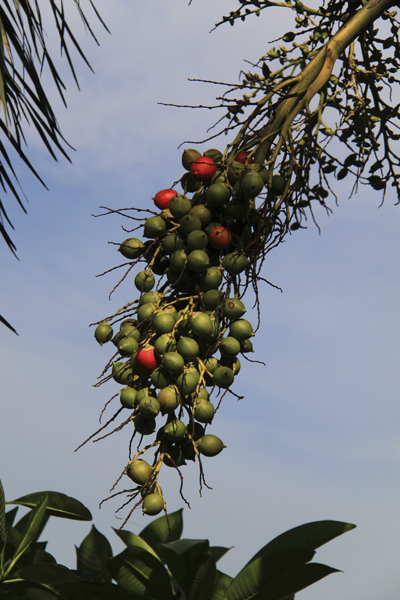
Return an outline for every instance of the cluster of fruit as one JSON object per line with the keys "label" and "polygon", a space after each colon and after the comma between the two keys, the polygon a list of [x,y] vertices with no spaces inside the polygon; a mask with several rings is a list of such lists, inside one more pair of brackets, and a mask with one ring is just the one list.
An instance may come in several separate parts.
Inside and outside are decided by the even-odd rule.
{"label": "cluster of fruit", "polygon": [[[95,329],[95,337],[100,344],[110,341],[117,347],[120,355],[129,360],[112,362],[112,376],[116,382],[124,386],[119,395],[122,406],[132,411],[131,420],[138,435],[147,436],[156,433],[156,416],[165,414],[167,422],[157,431],[155,441],[137,452],[126,468],[126,473],[138,486],[136,491],[145,514],[156,515],[166,506],[157,480],[162,465],[178,468],[190,460],[199,460],[201,469],[200,455],[212,457],[220,453],[225,446],[217,436],[205,432],[205,426],[212,422],[216,410],[209,396],[214,391],[228,390],[240,370],[239,354],[252,352],[253,326],[243,316],[247,310],[239,297],[240,274],[251,268],[252,260],[268,235],[269,219],[255,207],[255,200],[265,186],[275,194],[283,193],[287,181],[278,175],[268,184],[268,172],[262,165],[254,165],[246,152],[239,153],[229,165],[218,150],[210,150],[202,154],[190,148],[183,153],[182,164],[188,172],[181,179],[183,195],[172,189],[161,190],[152,198],[160,213],[145,219],[143,235],[148,241],[128,237],[119,247],[120,253],[134,264],[146,260],[147,268],[136,275],[134,283],[140,294],[128,319],[124,318],[116,335],[109,323],[103,322]],[[142,458],[143,452],[155,447],[155,455],[151,465]]]}

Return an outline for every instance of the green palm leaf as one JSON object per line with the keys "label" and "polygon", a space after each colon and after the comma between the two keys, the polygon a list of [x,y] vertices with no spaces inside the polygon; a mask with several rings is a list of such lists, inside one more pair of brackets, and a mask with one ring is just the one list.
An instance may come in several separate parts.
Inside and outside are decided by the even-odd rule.
{"label": "green palm leaf", "polygon": [[[65,105],[65,87],[47,47],[43,20],[39,4],[30,0],[3,0],[0,4],[0,99],[3,119],[0,118],[0,126],[4,136],[32,172],[43,183],[25,155],[24,127],[33,125],[51,156],[56,160],[58,152],[67,157],[66,147],[68,145],[61,132],[47,93],[42,84],[41,77],[43,69],[48,68],[55,86]],[[59,38],[62,53],[67,61],[75,83],[79,86],[71,54],[72,49],[76,50],[83,61],[91,68],[65,15],[63,0],[48,0],[51,16],[53,20],[53,31]],[[10,191],[24,211],[23,196],[11,183],[12,178],[18,183],[5,149],[1,144],[0,151],[0,185],[5,192]],[[16,248],[10,237],[7,226],[13,228],[3,203],[0,202],[0,233],[10,250],[15,254]],[[98,41],[78,0],[73,0],[85,28],[98,45]],[[105,24],[90,0],[90,4],[96,17],[107,30]],[[6,176],[6,164],[9,174]]]}

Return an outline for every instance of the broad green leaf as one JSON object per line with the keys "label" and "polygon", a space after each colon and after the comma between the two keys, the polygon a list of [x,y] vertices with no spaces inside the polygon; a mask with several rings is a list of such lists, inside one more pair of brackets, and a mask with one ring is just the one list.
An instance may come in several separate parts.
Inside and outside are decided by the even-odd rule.
{"label": "broad green leaf", "polygon": [[35,551],[32,562],[33,564],[44,563],[53,564],[57,564],[57,562],[55,558],[49,553],[44,550],[39,548]]}
{"label": "broad green leaf", "polygon": [[135,546],[129,546],[120,554],[109,560],[108,567],[110,573],[112,577],[125,591],[158,600],[173,600],[173,595],[170,581],[170,577],[167,571],[160,561],[152,554],[142,548]]}
{"label": "broad green leaf", "polygon": [[91,600],[145,600],[144,597],[130,593],[126,593],[121,587],[111,583],[110,584],[94,582],[80,583],[72,584],[70,587],[74,595],[71,596],[71,600],[82,600],[84,599]]}
{"label": "broad green leaf", "polygon": [[59,600],[59,595],[41,586],[27,583],[25,584],[18,583],[18,593],[24,593],[23,598],[29,598],[29,600]]}
{"label": "broad green leaf", "polygon": [[0,566],[3,566],[4,551],[6,543],[7,535],[6,523],[5,506],[5,501],[4,490],[0,479]]}
{"label": "broad green leaf", "polygon": [[[28,521],[30,517],[30,513],[28,511],[14,526],[14,527],[18,532],[22,533],[24,530]],[[47,510],[46,513],[43,518],[41,524],[36,533],[34,541],[35,541],[39,538],[45,527],[50,517],[47,513]]]}
{"label": "broad green leaf", "polygon": [[301,548],[311,550],[315,550],[321,546],[342,534],[357,527],[353,524],[329,520],[319,521],[307,523],[289,530],[278,536],[272,540],[257,552],[247,564],[260,557],[280,549],[291,548]]}
{"label": "broad green leaf", "polygon": [[135,534],[126,530],[117,530],[113,528],[115,532],[120,538],[127,546],[136,546],[140,547],[149,552],[159,559],[158,555],[148,543],[138,535]]}
{"label": "broad green leaf", "polygon": [[208,554],[214,558],[215,562],[218,562],[229,550],[233,548],[233,547],[228,548],[224,547],[221,547],[215,546],[213,547],[209,547],[208,552]]}
{"label": "broad green leaf", "polygon": [[7,527],[7,546],[9,545],[15,547],[18,545],[21,538],[21,534],[13,527],[7,523],[6,525]]}
{"label": "broad green leaf", "polygon": [[227,589],[233,580],[234,578],[216,569],[216,574],[214,582],[214,586],[209,597],[209,600],[222,600],[224,597]]}
{"label": "broad green leaf", "polygon": [[186,595],[186,600],[208,600],[209,597],[214,585],[216,573],[216,564],[214,559],[210,555],[203,553],[193,557],[188,566],[186,573],[184,590]]}
{"label": "broad green leaf", "polygon": [[254,600],[287,600],[294,597],[294,594],[315,583],[330,574],[337,572],[339,570],[317,563],[310,563],[299,566],[269,584],[255,596]]}
{"label": "broad green leaf", "polygon": [[139,535],[143,539],[157,552],[157,544],[164,543],[173,542],[180,539],[183,529],[183,524],[182,513],[183,509],[179,509],[179,510],[168,515],[168,521],[166,516],[159,517],[153,521],[142,530]]}
{"label": "broad green leaf", "polygon": [[[311,550],[292,548],[286,548],[267,555],[261,556],[246,565],[234,579],[228,589],[225,596],[226,600],[254,600],[265,588],[283,575],[287,576],[294,568],[311,560],[316,553]],[[281,597],[289,594],[290,590]]]}
{"label": "broad green leaf", "polygon": [[[118,586],[114,584],[108,584],[96,582],[77,582],[75,583],[52,583],[47,586],[46,587],[56,593],[58,599],[65,600],[146,600],[144,597],[133,594],[128,594]],[[42,600],[39,595],[38,600]]]}
{"label": "broad green leaf", "polygon": [[10,565],[8,566],[7,571],[10,571],[13,566],[24,552],[28,549],[30,545],[34,540],[39,529],[40,529],[42,520],[44,517],[48,500],[47,495],[43,495],[40,501],[31,512],[25,528],[21,533],[20,541],[15,551]]}
{"label": "broad green leaf", "polygon": [[209,540],[198,540],[184,539],[166,544],[160,544],[158,548],[160,557],[167,566],[175,579],[182,589],[185,589],[186,583],[186,575],[191,563],[198,554],[207,553],[209,546]]}
{"label": "broad green leaf", "polygon": [[16,515],[18,511],[18,507],[16,507],[6,512],[5,515],[5,519],[7,524],[11,526],[13,525]]}
{"label": "broad green leaf", "polygon": [[112,556],[112,550],[110,544],[105,536],[98,531],[94,525],[92,525],[91,531],[83,540],[79,548],[76,548],[77,558],[77,570],[91,574],[96,581],[111,583],[111,577],[107,568],[107,562]]}
{"label": "broad green leaf", "polygon": [[37,492],[24,496],[13,501],[7,502],[7,504],[15,504],[25,506],[32,509],[43,495],[47,493],[48,499],[47,515],[76,520],[92,521],[92,516],[89,510],[79,501],[62,493],[49,491],[47,492]]}
{"label": "broad green leaf", "polygon": [[66,583],[73,583],[81,581],[81,578],[72,571],[63,565],[48,563],[37,563],[18,570],[15,575],[20,578],[26,581],[39,584]]}

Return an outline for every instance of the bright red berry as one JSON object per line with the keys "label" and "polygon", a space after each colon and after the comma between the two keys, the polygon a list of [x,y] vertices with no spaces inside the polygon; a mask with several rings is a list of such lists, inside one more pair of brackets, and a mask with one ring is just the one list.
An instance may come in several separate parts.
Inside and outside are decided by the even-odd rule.
{"label": "bright red berry", "polygon": [[136,356],[137,363],[140,367],[146,371],[151,372],[157,367],[159,363],[159,359],[155,349],[151,346],[144,348],[140,350]]}
{"label": "bright red berry", "polygon": [[241,152],[235,157],[235,161],[243,164],[247,164],[249,165],[253,163],[253,159],[252,157],[248,158],[249,154],[248,152]]}
{"label": "bright red berry", "polygon": [[160,191],[152,198],[156,206],[161,210],[167,209],[169,206],[170,201],[177,193],[175,190],[171,189],[165,189]]}
{"label": "bright red berry", "polygon": [[192,163],[190,168],[190,172],[193,178],[198,181],[209,181],[214,175],[216,171],[216,165],[214,161],[210,158],[206,156],[203,156],[198,158]]}

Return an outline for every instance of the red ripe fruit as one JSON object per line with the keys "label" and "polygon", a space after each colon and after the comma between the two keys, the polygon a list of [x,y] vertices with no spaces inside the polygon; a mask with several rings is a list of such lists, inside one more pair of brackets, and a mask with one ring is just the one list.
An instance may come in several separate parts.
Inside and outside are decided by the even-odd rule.
{"label": "red ripe fruit", "polygon": [[210,158],[206,156],[203,156],[198,158],[192,163],[190,168],[190,172],[193,178],[198,181],[209,181],[214,175],[216,171],[216,165],[214,161]]}
{"label": "red ripe fruit", "polygon": [[240,163],[249,165],[253,163],[253,159],[252,157],[248,158],[249,154],[248,152],[241,152],[235,157],[235,161]]}
{"label": "red ripe fruit", "polygon": [[158,356],[155,349],[150,346],[142,349],[137,353],[136,358],[137,363],[142,369],[146,371],[151,372],[158,366],[159,362]]}
{"label": "red ripe fruit", "polygon": [[232,237],[229,230],[222,226],[215,226],[210,232],[208,238],[211,246],[216,249],[225,249],[230,245]]}
{"label": "red ripe fruit", "polygon": [[167,209],[169,206],[170,201],[177,193],[175,190],[171,189],[165,189],[160,191],[152,198],[156,206],[161,210]]}

